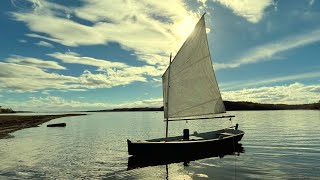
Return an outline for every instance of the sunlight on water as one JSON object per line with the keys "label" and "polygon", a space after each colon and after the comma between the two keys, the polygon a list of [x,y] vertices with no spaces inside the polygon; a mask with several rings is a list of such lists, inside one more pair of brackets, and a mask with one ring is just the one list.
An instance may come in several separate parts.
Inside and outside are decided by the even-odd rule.
{"label": "sunlight on water", "polygon": [[[166,165],[161,165],[128,170],[128,160],[126,139],[136,140],[163,137],[165,133],[165,125],[162,112],[147,112],[93,113],[87,116],[68,117],[53,120],[49,123],[66,122],[67,126],[63,128],[47,128],[45,123],[39,127],[21,130],[13,133],[14,138],[0,139],[0,179],[13,178],[19,179],[34,178],[70,179],[79,178],[131,179],[213,179],[263,179],[318,178],[320,174],[320,134],[319,130],[320,124],[320,111],[243,111],[229,113],[237,116],[232,123],[239,123],[242,130],[246,133],[242,141],[245,152],[238,156],[232,155],[227,155],[222,158],[214,157],[192,161],[185,166],[183,162]],[[169,127],[169,135],[181,135],[184,128],[189,128],[191,132],[195,131],[202,132],[223,128],[231,126],[229,120],[210,120],[183,122],[170,122]]]}

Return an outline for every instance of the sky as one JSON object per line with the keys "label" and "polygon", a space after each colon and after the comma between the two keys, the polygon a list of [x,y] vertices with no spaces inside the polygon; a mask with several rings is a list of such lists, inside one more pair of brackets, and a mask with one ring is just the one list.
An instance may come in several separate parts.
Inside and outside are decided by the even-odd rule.
{"label": "sky", "polygon": [[249,101],[261,103],[276,103],[297,104],[318,102],[320,98],[320,1],[315,0],[160,0],[57,0],[10,0],[0,2],[0,106],[8,107],[15,110],[54,111],[105,109],[127,107],[162,107],[162,86],[161,77],[168,65],[170,52],[174,56],[190,33],[202,14],[206,12],[205,18],[209,45],[213,66],[223,99],[235,101]]}

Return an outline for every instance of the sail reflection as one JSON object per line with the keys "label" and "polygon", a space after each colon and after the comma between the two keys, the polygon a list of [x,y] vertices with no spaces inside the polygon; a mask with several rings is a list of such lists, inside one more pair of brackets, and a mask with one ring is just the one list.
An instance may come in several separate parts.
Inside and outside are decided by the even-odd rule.
{"label": "sail reflection", "polygon": [[128,166],[127,170],[130,170],[138,168],[142,168],[151,166],[166,165],[173,163],[178,163],[183,162],[184,166],[188,166],[191,161],[214,157],[218,157],[222,158],[226,155],[240,155],[240,153],[244,153],[245,151],[241,144],[240,143],[236,143],[233,147],[233,145],[217,147],[209,152],[196,154],[188,155],[184,155],[184,154],[172,156],[168,155],[164,157],[165,156],[130,156],[128,159]]}

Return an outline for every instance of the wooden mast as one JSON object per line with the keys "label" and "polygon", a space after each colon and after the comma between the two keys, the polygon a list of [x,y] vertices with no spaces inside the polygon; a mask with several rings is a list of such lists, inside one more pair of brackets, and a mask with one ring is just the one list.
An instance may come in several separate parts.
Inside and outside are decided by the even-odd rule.
{"label": "wooden mast", "polygon": [[169,92],[170,84],[169,86],[170,72],[170,68],[172,56],[172,53],[170,53],[169,65],[168,70],[168,76],[167,91],[167,95],[166,99],[167,107],[166,109],[167,113],[166,111],[167,116],[166,121],[166,140],[168,137],[168,121],[169,123],[168,114],[168,109],[169,105],[168,107],[169,103],[168,104],[169,96]]}

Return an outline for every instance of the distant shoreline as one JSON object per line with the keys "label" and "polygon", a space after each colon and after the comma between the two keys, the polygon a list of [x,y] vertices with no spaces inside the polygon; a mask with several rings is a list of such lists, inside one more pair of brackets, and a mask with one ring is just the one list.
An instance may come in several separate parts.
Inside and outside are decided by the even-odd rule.
{"label": "distant shoreline", "polygon": [[10,137],[9,133],[11,133],[21,129],[33,127],[37,127],[37,126],[53,119],[64,117],[85,115],[87,114],[63,114],[59,115],[32,115],[28,116],[8,115],[1,115],[0,118],[0,139]]}
{"label": "distant shoreline", "polygon": [[[262,110],[320,110],[320,102],[316,103],[304,104],[296,104],[292,105],[286,104],[266,104],[250,102],[242,101],[224,101],[224,106],[225,104],[226,111],[241,111]],[[107,109],[99,110],[90,110],[76,111],[78,112],[125,112],[146,111],[163,111],[163,106],[161,107],[145,107],[123,108]],[[34,113],[36,112],[28,111],[16,111],[9,109],[12,111],[2,112],[0,110],[0,114],[25,113]],[[68,113],[68,111],[64,111],[63,113]]]}
{"label": "distant shoreline", "polygon": [[[230,101],[224,101],[224,104],[227,111],[241,111],[262,110],[320,110],[320,103],[302,104],[293,105],[283,104],[265,104],[240,101],[242,102]],[[121,108],[111,109],[101,110],[81,111],[82,112],[122,112],[143,111],[163,111],[163,107],[142,107],[138,108]]]}

